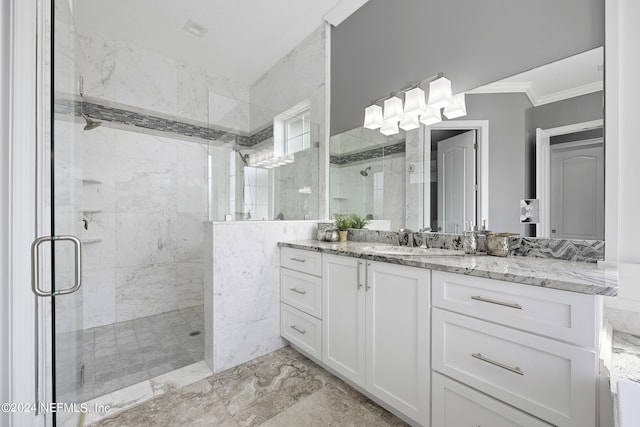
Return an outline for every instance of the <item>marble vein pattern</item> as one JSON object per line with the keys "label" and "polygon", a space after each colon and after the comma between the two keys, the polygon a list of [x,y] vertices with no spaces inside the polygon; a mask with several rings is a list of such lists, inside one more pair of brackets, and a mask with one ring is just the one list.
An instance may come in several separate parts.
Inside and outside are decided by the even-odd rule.
{"label": "marble vein pattern", "polygon": [[221,372],[182,388],[166,392],[160,396],[121,413],[97,422],[95,426],[185,425],[195,426],[292,426],[296,425],[321,426],[331,425],[350,426],[406,426],[404,422],[377,405],[349,386],[291,348],[286,347],[231,369]]}
{"label": "marble vein pattern", "polygon": [[531,238],[523,237],[511,237],[509,240],[510,255],[560,259],[575,261],[580,261],[595,262],[604,259],[605,242],[598,240],[579,240],[557,239]]}
{"label": "marble vein pattern", "polygon": [[[525,237],[509,237],[509,255],[586,262],[595,262],[604,260],[605,241],[596,240],[552,239]],[[462,234],[446,233],[396,232],[399,244],[416,247],[425,246],[431,248],[454,249],[458,250],[462,249]],[[386,242],[394,232],[380,234],[377,230],[361,229],[363,230],[349,230],[349,239],[358,242]],[[485,237],[482,233],[478,233],[478,252],[485,252]]]}
{"label": "marble vein pattern", "polygon": [[316,234],[316,221],[253,221],[249,222],[216,222],[207,224],[205,258],[205,294],[205,360],[214,373],[240,364],[286,346],[280,335],[280,257],[277,242],[282,239],[296,240],[313,238]]}
{"label": "marble vein pattern", "polygon": [[640,335],[635,335],[620,331],[614,330],[613,333],[612,356],[612,368],[611,372],[612,382],[625,381],[635,382],[640,384]]}
{"label": "marble vein pattern", "polygon": [[279,242],[281,246],[341,255],[421,268],[444,271],[472,276],[501,280],[513,283],[588,294],[614,296],[618,294],[618,273],[615,265],[610,263],[588,263],[540,258],[507,256],[509,257],[495,257],[482,254],[459,256],[436,256],[422,255],[406,256],[374,254],[367,250],[367,246],[371,246],[371,242],[346,242],[332,243],[311,240],[292,242]]}

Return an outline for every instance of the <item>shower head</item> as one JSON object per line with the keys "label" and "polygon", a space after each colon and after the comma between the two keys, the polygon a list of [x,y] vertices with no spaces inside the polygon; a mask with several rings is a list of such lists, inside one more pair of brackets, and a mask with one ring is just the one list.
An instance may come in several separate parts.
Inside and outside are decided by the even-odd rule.
{"label": "shower head", "polygon": [[363,170],[360,171],[360,173],[363,177],[367,177],[368,176],[368,172],[367,171],[371,170],[371,166],[367,167]]}
{"label": "shower head", "polygon": [[88,131],[94,129],[98,127],[102,124],[102,122],[95,120],[94,120],[83,114],[80,115],[85,119],[86,123],[83,129],[84,130]]}
{"label": "shower head", "polygon": [[249,154],[245,154],[243,155],[240,150],[240,145],[236,143],[233,147],[233,151],[237,152],[241,159],[245,167],[249,165],[248,164]]}

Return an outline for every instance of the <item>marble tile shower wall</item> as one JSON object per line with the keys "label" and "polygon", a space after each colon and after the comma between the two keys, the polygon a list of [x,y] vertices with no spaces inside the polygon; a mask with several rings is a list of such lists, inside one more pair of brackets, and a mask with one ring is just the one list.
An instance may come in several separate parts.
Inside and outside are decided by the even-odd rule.
{"label": "marble tile shower wall", "polygon": [[[372,214],[375,219],[391,219],[391,229],[397,230],[404,227],[405,185],[405,155],[397,155],[391,157],[377,158],[355,163],[349,163],[345,165],[331,165],[332,172],[330,181],[331,189],[331,213],[356,213],[362,216]],[[359,172],[367,167],[371,167],[366,177],[362,176]]]}
{"label": "marble tile shower wall", "polygon": [[[85,265],[85,280],[83,292],[83,327],[88,328],[142,317],[201,304],[203,299],[203,221],[207,221],[207,146],[168,137],[103,127],[82,134],[83,155],[83,178],[100,182],[83,184],[83,209],[98,211],[84,213],[89,225],[84,238]],[[77,34],[77,72],[83,76],[85,98],[104,105],[124,105],[133,111],[152,112],[185,119],[184,122],[228,129],[242,133],[249,131],[249,86],[122,41],[108,40],[97,33]],[[75,96],[75,87],[67,84],[62,91]]]}
{"label": "marble tile shower wall", "polygon": [[84,329],[151,315],[201,304],[203,296],[203,226],[207,213],[207,145],[126,131],[101,127],[84,133],[82,141],[83,153],[82,165],[85,182],[83,186],[83,207],[87,228],[82,237],[84,241]]}
{"label": "marble tile shower wall", "polygon": [[[306,100],[310,102],[311,139],[312,145],[311,149],[296,153],[296,162],[276,169],[274,179],[274,186],[282,191],[275,192],[274,215],[282,212],[286,219],[320,218],[325,210],[326,179],[328,170],[324,160],[327,154],[326,108],[326,32],[324,26],[320,26],[311,34],[255,82],[250,87],[251,111],[251,129],[260,129],[266,123],[272,121],[274,113],[284,111]],[[311,189],[312,193],[308,193],[303,189]],[[314,142],[320,142],[319,147],[315,146]]]}
{"label": "marble tile shower wall", "polygon": [[233,129],[237,131],[246,132],[250,131],[249,114],[249,85],[229,78],[213,74],[205,69],[178,61],[158,54],[127,42],[108,40],[98,34],[79,34],[78,41],[84,56],[79,68],[84,80],[84,92],[86,96],[139,108],[172,116],[185,118],[192,122]]}

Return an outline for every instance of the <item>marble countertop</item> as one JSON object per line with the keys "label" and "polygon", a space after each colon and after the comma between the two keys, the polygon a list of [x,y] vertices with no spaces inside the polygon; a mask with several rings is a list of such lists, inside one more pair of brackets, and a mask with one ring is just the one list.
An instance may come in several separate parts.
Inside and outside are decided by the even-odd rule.
{"label": "marble countertop", "polygon": [[625,332],[613,330],[612,357],[612,366],[611,373],[612,385],[619,381],[628,381],[640,384],[640,336],[630,334]]}
{"label": "marble countertop", "polygon": [[494,279],[516,283],[593,295],[615,296],[618,292],[618,274],[615,264],[603,262],[591,263],[517,256],[497,257],[482,254],[458,256],[457,255],[429,256],[375,254],[367,251],[367,247],[384,245],[380,243],[362,242],[324,242],[313,240],[305,241],[280,242],[279,246],[341,255],[390,263]]}

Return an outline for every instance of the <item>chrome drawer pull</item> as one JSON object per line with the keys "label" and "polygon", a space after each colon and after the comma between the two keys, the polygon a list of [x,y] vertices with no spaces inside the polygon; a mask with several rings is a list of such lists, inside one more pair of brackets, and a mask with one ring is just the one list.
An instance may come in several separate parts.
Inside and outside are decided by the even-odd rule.
{"label": "chrome drawer pull", "polygon": [[471,356],[480,360],[499,367],[519,375],[524,375],[524,372],[518,367],[511,367],[507,365],[501,363],[485,357],[480,353],[472,353]]}
{"label": "chrome drawer pull", "polygon": [[479,301],[493,304],[500,305],[516,309],[520,309],[524,308],[521,305],[513,303],[508,303],[496,300],[484,298],[480,296],[471,296],[471,299]]}
{"label": "chrome drawer pull", "polygon": [[296,288],[290,288],[290,290],[299,294],[303,294],[302,295],[306,294],[306,291],[304,290],[300,290]]}
{"label": "chrome drawer pull", "polygon": [[306,262],[306,259],[294,258],[290,258],[291,261],[301,262],[302,263]]}
{"label": "chrome drawer pull", "polygon": [[306,330],[299,329],[296,325],[290,325],[290,329],[291,328],[298,332],[302,334],[305,334],[306,332]]}

